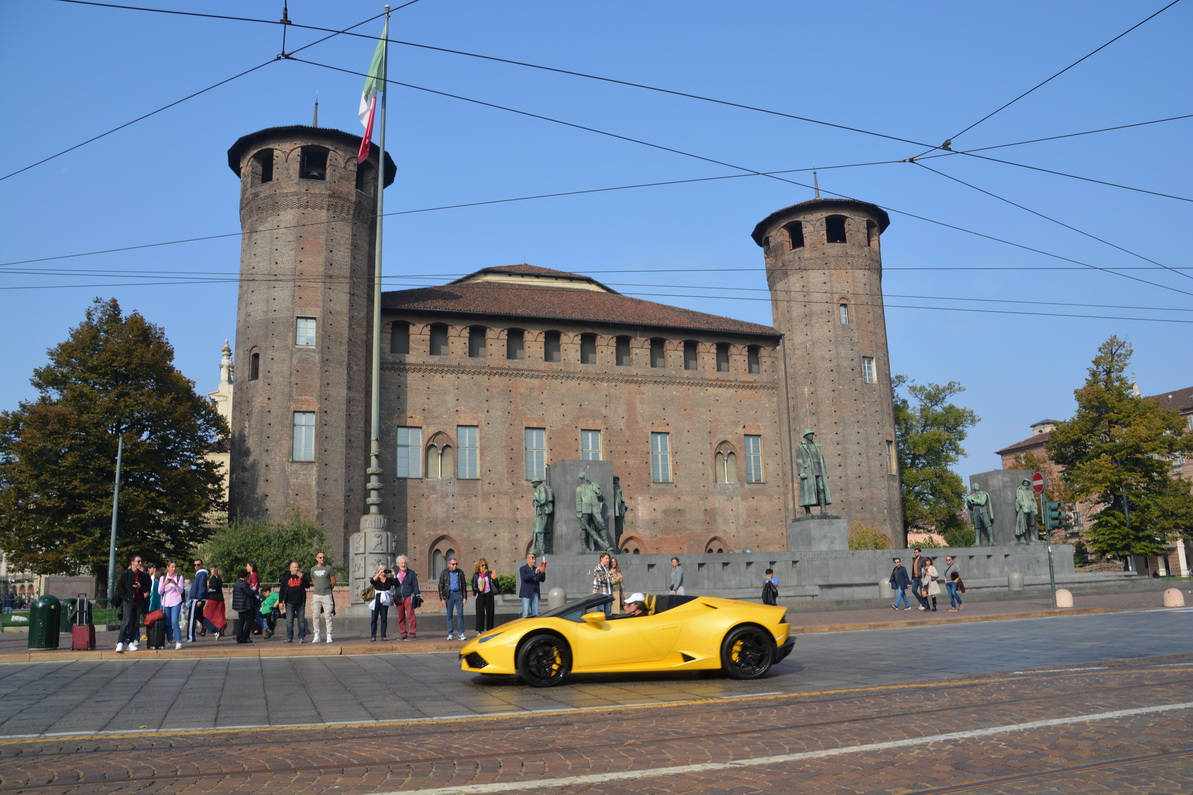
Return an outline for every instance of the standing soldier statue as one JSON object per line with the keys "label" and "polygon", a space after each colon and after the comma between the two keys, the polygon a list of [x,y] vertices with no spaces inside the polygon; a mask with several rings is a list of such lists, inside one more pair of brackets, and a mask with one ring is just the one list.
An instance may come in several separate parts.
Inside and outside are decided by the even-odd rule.
{"label": "standing soldier statue", "polygon": [[992,534],[992,527],[994,516],[990,494],[980,489],[980,484],[975,482],[972,486],[971,493],[965,496],[965,501],[975,533],[975,546],[981,546],[983,533],[989,545],[993,545]]}
{"label": "standing soldier statue", "polygon": [[1017,544],[1029,544],[1037,540],[1037,525],[1038,505],[1030,480],[1024,479],[1017,490],[1015,504],[1016,516],[1015,535]]}
{"label": "standing soldier statue", "polygon": [[581,472],[579,476],[580,484],[576,489],[576,513],[580,529],[582,542],[586,551],[612,551],[607,539],[604,520],[601,512],[603,500],[599,486],[591,481],[585,472]]}
{"label": "standing soldier statue", "polygon": [[535,478],[532,482],[534,489],[533,502],[535,513],[535,524],[533,542],[531,551],[538,555],[542,555],[550,552],[547,534],[547,526],[554,509],[554,497],[552,489],[539,478]]}
{"label": "standing soldier statue", "polygon": [[831,494],[828,483],[825,462],[820,446],[814,440],[814,431],[808,428],[803,435],[803,440],[798,446],[796,458],[799,479],[799,505],[804,507],[805,515],[810,515],[812,506],[819,505],[821,515],[827,515],[827,505],[832,503]]}

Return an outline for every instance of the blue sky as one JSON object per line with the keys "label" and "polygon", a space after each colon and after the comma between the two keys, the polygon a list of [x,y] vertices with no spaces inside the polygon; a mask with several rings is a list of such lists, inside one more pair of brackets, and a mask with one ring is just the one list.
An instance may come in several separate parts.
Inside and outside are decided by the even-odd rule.
{"label": "blue sky", "polygon": [[[1068,0],[986,3],[611,0],[600,4],[519,0],[421,0],[394,12],[390,77],[420,88],[391,87],[387,146],[400,168],[387,194],[385,288],[442,282],[483,267],[521,262],[591,275],[625,294],[770,324],[762,255],[748,234],[771,211],[812,197],[810,169],[818,169],[821,191],[886,207],[893,221],[882,240],[891,370],[921,382],[959,381],[967,389],[957,400],[982,417],[967,442],[962,476],[999,467],[993,451],[1027,436],[1032,421],[1067,418],[1097,346],[1116,333],[1135,345],[1133,373],[1145,395],[1193,384],[1193,271],[1189,266],[1192,118],[1142,124],[1192,114],[1193,4],[1163,1]],[[355,111],[374,42],[338,35],[283,59],[281,26],[39,0],[8,0],[0,10],[0,87],[7,111],[0,138],[0,327],[6,341],[0,410],[35,396],[27,378],[100,295],[165,327],[181,369],[203,393],[216,387],[220,346],[235,333],[239,185],[225,154],[237,137],[265,127],[310,123],[317,94],[320,125],[360,133]],[[292,23],[378,35],[380,3],[289,0]],[[282,2],[159,2],[156,8],[277,21]],[[409,45],[423,45],[567,70],[736,103],[736,107]],[[680,180],[703,181],[448,209],[444,206]],[[419,89],[452,94],[644,142],[636,143]],[[329,35],[292,26],[285,31],[288,53]],[[223,81],[230,81],[140,121],[133,120]],[[124,128],[32,167],[27,167],[127,123]],[[94,253],[217,235],[213,240]],[[957,155],[930,150],[950,138]],[[779,179],[741,174],[790,170]]]}

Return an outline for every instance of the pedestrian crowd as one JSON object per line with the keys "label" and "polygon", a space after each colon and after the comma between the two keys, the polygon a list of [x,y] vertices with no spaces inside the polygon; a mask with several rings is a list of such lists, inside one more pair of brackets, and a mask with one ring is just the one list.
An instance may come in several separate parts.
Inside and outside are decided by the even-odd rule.
{"label": "pedestrian crowd", "polygon": [[946,555],[943,572],[936,567],[934,559],[923,555],[921,548],[914,548],[910,574],[898,556],[893,559],[894,564],[888,581],[891,590],[895,592],[895,603],[890,606],[897,611],[902,603],[904,610],[911,610],[911,605],[906,596],[909,588],[919,604],[919,611],[937,612],[937,600],[941,593],[940,583],[944,582],[950,603],[949,612],[958,612],[964,609],[962,594],[966,591],[959,567],[952,555]]}

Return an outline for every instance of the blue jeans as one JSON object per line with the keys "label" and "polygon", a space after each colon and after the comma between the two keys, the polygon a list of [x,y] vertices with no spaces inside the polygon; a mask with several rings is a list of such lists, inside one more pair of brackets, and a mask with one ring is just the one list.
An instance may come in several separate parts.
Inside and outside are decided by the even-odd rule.
{"label": "blue jeans", "polygon": [[169,642],[180,642],[182,638],[179,622],[181,610],[181,603],[170,607],[164,606],[161,608],[165,615],[165,619],[166,640]]}
{"label": "blue jeans", "polygon": [[962,604],[962,599],[960,594],[957,589],[956,581],[947,581],[946,586],[950,601],[950,607],[957,607]]}
{"label": "blue jeans", "polygon": [[901,600],[905,607],[910,608],[910,604],[907,598],[905,587],[896,587],[896,600],[894,607],[898,607]]}
{"label": "blue jeans", "polygon": [[298,639],[300,643],[305,642],[308,628],[305,616],[305,604],[301,605],[295,605],[287,603],[285,606],[286,612],[286,620],[287,642],[292,642],[294,639],[294,630],[296,621],[298,625]]}
{"label": "blue jeans", "polygon": [[[449,634],[455,634],[463,638],[464,634],[464,595],[458,591],[449,592],[446,605],[447,613],[447,627]],[[453,614],[455,617],[455,627],[453,630]]]}
{"label": "blue jeans", "polygon": [[535,593],[532,597],[522,597],[521,602],[522,606],[521,613],[522,618],[538,615],[539,594]]}

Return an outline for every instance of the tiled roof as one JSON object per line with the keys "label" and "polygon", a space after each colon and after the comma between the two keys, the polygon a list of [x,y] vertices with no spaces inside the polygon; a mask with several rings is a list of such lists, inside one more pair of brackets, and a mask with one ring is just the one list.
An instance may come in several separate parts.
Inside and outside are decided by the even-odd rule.
{"label": "tiled roof", "polygon": [[1149,396],[1152,398],[1158,398],[1162,408],[1177,411],[1183,413],[1193,410],[1193,387],[1188,387],[1157,395]]}
{"label": "tiled roof", "polygon": [[[385,310],[461,314],[518,319],[606,324],[762,336],[778,339],[779,333],[772,327],[633,298],[616,293],[585,276],[527,265],[514,265],[480,271],[445,285],[382,293],[382,305]],[[542,286],[530,279],[517,283],[478,280],[469,281],[486,272],[511,273],[546,277]],[[557,286],[560,278],[576,281],[586,287]]]}
{"label": "tiled roof", "polygon": [[617,292],[588,276],[522,263],[514,265],[489,267],[460,278],[450,283],[456,284],[475,281],[487,274],[508,274],[530,276],[546,276],[594,285],[610,292]]}
{"label": "tiled roof", "polygon": [[1042,445],[1047,442],[1052,432],[1045,432],[1043,433],[1035,434],[1021,441],[996,451],[996,455],[1002,455],[1016,453],[1033,447]]}

